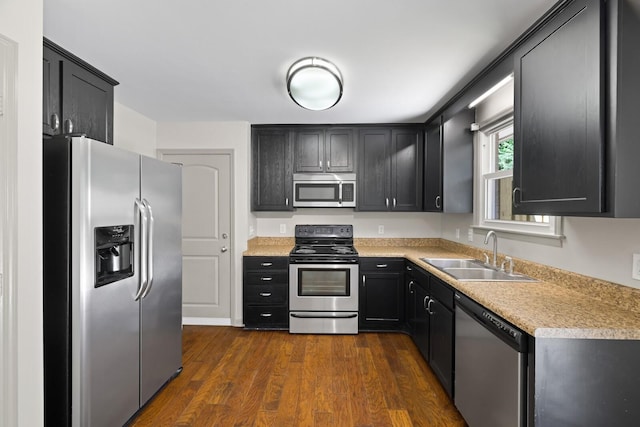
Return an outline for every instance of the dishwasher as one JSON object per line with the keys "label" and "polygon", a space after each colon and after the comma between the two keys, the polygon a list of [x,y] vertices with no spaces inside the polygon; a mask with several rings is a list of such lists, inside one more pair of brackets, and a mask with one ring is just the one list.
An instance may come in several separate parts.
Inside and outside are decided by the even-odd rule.
{"label": "dishwasher", "polygon": [[527,365],[527,334],[464,295],[455,293],[455,392],[454,403],[470,427],[526,427]]}

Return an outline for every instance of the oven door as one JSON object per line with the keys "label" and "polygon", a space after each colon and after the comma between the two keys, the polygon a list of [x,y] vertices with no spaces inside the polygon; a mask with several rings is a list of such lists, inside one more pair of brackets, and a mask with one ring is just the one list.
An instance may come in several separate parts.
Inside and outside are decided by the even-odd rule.
{"label": "oven door", "polygon": [[358,264],[290,264],[290,294],[290,311],[322,311],[326,312],[345,311],[358,312]]}

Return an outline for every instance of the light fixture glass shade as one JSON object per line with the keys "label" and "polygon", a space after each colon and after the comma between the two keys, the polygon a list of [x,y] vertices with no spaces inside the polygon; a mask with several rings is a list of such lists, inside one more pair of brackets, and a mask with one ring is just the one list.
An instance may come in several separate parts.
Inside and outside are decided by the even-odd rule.
{"label": "light fixture glass shade", "polygon": [[291,97],[297,104],[306,109],[318,111],[328,109],[336,105],[342,96],[343,88],[343,83],[341,74],[337,67],[332,63],[321,58],[313,57],[306,57],[295,62],[289,69],[287,73],[287,89]]}

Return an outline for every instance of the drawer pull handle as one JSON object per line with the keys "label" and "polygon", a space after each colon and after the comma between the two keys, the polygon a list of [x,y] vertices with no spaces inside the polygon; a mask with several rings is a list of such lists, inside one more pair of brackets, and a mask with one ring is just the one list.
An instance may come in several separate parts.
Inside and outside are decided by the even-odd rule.
{"label": "drawer pull handle", "polygon": [[269,297],[273,294],[270,292],[261,292],[259,295],[263,297]]}
{"label": "drawer pull handle", "polygon": [[261,277],[261,281],[270,281],[274,279],[271,277]]}
{"label": "drawer pull handle", "polygon": [[260,313],[260,316],[263,317],[271,317],[272,315],[272,313]]}
{"label": "drawer pull handle", "polygon": [[263,267],[269,267],[273,265],[273,263],[271,262],[262,262],[260,265]]}
{"label": "drawer pull handle", "polygon": [[386,264],[377,264],[377,266],[376,264],[377,268],[386,268],[389,266]]}

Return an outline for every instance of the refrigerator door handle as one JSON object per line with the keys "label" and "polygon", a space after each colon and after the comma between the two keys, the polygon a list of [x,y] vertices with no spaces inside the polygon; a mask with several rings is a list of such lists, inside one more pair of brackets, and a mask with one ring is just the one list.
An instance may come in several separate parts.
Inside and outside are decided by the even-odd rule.
{"label": "refrigerator door handle", "polygon": [[152,209],[150,203],[144,198],[142,202],[146,209],[148,214],[147,235],[146,245],[147,247],[146,251],[147,263],[147,285],[142,295],[142,299],[146,297],[152,288],[154,271],[153,262],[154,233],[154,218]]}
{"label": "refrigerator door handle", "polygon": [[[134,298],[135,302],[140,299],[147,286],[147,269],[148,265],[147,260],[147,229],[148,217],[146,208],[140,200],[136,198],[135,202],[136,208],[135,219],[139,226],[138,226],[140,238],[139,239],[139,262],[140,278],[138,290]],[[141,224],[139,218],[142,217]]]}

